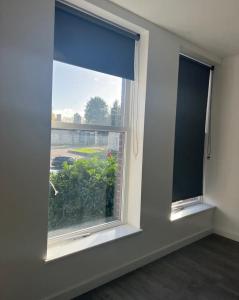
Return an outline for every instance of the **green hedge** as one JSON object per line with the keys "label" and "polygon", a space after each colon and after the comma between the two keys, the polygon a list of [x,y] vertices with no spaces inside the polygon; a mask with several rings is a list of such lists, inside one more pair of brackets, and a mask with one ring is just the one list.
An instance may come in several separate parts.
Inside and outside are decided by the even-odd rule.
{"label": "green hedge", "polygon": [[113,217],[115,184],[117,167],[117,161],[115,155],[108,155],[105,159],[94,157],[87,159],[76,160],[71,166],[64,162],[63,169],[56,173],[51,173],[50,178],[59,194],[55,195],[53,189],[50,189],[49,202],[49,230],[53,230],[74,225],[79,224],[97,219],[109,217]]}

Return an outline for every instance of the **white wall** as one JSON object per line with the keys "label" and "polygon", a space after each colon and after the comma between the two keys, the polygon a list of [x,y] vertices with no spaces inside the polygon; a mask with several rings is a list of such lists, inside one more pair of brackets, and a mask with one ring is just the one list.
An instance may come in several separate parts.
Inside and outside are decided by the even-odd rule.
{"label": "white wall", "polygon": [[207,182],[206,193],[209,201],[215,204],[218,208],[215,215],[214,224],[214,230],[218,233],[239,241],[239,55],[224,59],[222,65],[217,67],[215,72],[214,85],[212,117],[212,159],[207,164],[208,168],[207,173]]}
{"label": "white wall", "polygon": [[[207,234],[212,227],[212,213],[209,211],[173,222],[169,220],[171,203],[174,137],[176,106],[178,63],[178,56],[181,48],[200,54],[205,53],[174,35],[118,7],[103,0],[90,1],[149,30],[150,34],[145,129],[142,195],[142,214],[141,223],[143,232],[137,235],[110,243],[46,264],[42,261],[46,253],[47,239],[48,180],[50,139],[51,99],[51,89],[53,46],[54,0],[0,0],[0,113],[0,138],[1,144],[0,167],[0,192],[1,198],[0,221],[0,299],[7,300],[23,299],[28,300],[39,300],[66,292],[60,299],[66,299],[139,265],[141,258],[145,262],[175,248]],[[236,144],[236,130],[232,143]],[[232,154],[236,156],[235,148]],[[234,118],[233,125],[237,122]]]}

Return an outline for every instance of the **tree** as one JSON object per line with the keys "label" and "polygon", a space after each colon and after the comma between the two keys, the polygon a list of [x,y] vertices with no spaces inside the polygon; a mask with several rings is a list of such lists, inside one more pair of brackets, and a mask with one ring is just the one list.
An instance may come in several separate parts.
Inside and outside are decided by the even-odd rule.
{"label": "tree", "polygon": [[93,97],[95,98],[91,98],[89,102],[87,104],[85,110],[85,120],[87,124],[107,125],[108,123],[108,107],[104,100],[102,98],[98,97]]}
{"label": "tree", "polygon": [[121,120],[121,108],[118,102],[118,100],[115,100],[115,101],[112,108],[111,109],[111,125],[114,126],[120,126]]}

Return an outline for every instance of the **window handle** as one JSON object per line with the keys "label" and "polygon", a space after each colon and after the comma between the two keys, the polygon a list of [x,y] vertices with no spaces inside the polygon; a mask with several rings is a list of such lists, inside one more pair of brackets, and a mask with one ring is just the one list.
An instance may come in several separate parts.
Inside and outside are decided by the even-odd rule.
{"label": "window handle", "polygon": [[86,233],[81,234],[83,235],[77,236],[74,238],[73,239],[73,240],[77,240],[83,238],[89,237],[92,233],[88,232]]}

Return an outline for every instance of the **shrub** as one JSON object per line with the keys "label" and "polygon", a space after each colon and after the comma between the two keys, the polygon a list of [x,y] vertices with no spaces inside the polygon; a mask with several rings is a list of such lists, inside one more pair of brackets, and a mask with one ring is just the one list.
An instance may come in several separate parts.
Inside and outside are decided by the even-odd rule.
{"label": "shrub", "polygon": [[106,159],[101,159],[98,157],[93,157],[89,159],[81,159],[77,160],[71,165],[64,163],[62,170],[57,173],[51,173],[50,179],[59,193],[56,196],[51,188],[49,194],[49,230],[51,230],[83,223],[89,221],[96,219],[104,218],[113,216],[115,183],[117,167],[116,155],[108,155]]}

